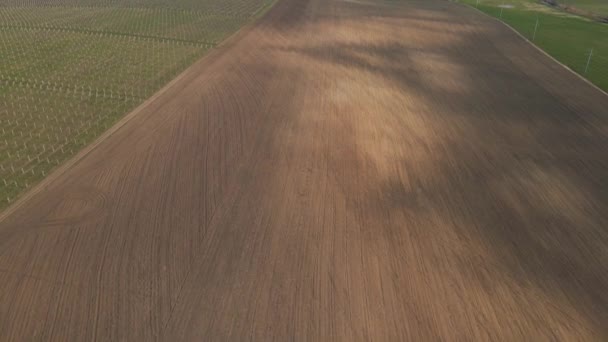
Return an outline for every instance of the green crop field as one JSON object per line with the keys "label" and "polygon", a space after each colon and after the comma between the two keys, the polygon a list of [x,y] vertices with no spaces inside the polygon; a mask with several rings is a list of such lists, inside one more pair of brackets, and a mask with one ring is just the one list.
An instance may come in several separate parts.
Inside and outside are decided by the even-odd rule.
{"label": "green crop field", "polygon": [[[528,39],[571,69],[588,79],[599,87],[608,91],[608,24],[601,23],[587,18],[581,17],[544,5],[538,1],[530,0],[463,0],[461,1],[503,21],[515,29]],[[599,0],[587,0],[588,3],[600,3]]]}
{"label": "green crop field", "polygon": [[0,0],[0,209],[11,203],[28,188],[46,176],[52,169],[68,159],[106,130],[121,117],[141,103],[219,42],[271,5],[271,0]]}

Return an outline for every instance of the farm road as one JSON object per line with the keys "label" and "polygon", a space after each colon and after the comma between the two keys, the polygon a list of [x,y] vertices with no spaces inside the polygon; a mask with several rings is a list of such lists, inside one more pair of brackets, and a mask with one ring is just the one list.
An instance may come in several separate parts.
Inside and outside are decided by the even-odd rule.
{"label": "farm road", "polygon": [[311,341],[546,340],[607,340],[608,332],[608,98],[545,57],[500,24],[458,4],[442,1],[281,0],[261,21],[238,34],[195,65],[182,78],[87,155],[0,222],[0,341],[140,341],[307,340]]}

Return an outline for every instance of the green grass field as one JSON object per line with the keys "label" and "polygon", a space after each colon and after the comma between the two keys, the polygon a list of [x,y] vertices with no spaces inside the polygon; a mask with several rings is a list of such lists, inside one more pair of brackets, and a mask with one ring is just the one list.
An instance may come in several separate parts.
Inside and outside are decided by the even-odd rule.
{"label": "green grass field", "polygon": [[[490,15],[500,19],[515,29],[548,53],[573,70],[582,75],[601,88],[608,91],[608,25],[577,16],[554,9],[532,0],[480,0],[478,5],[476,0],[462,0],[466,3]],[[590,51],[594,50],[587,70],[587,64]],[[539,24],[534,36],[537,19]],[[588,0],[589,4],[594,1]]]}
{"label": "green grass field", "polygon": [[218,43],[269,6],[272,0],[76,0],[0,0],[0,209],[8,205],[26,190],[97,137],[125,114],[141,103]]}

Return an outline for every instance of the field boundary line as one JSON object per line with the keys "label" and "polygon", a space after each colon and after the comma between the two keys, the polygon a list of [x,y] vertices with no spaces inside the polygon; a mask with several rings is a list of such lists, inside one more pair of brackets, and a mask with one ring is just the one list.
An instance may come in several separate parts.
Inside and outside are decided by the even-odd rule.
{"label": "field boundary line", "polygon": [[608,97],[608,92],[602,89],[593,83],[589,80],[555,58],[535,44],[526,37],[511,26],[505,22],[491,15],[486,13],[479,9],[471,5],[464,3],[459,3],[476,11],[487,17],[488,17],[500,23],[512,31],[530,45],[571,73],[573,74],[597,90],[604,95]]}
{"label": "field boundary line", "polygon": [[[188,77],[197,78],[206,68],[203,66],[210,63],[220,54],[229,49],[231,45],[235,43],[241,39],[262,21],[267,16],[270,11],[280,0],[272,0],[269,7],[259,17],[254,17],[232,34],[213,47],[203,56],[191,64],[178,75],[154,94],[130,112],[123,117],[91,143],[78,152],[77,154],[53,170],[43,179],[38,183],[18,197],[15,202],[0,212],[0,224],[4,221],[36,195],[50,186],[55,181],[62,176],[70,169],[77,164],[100,145],[113,135],[170,90],[180,83]],[[203,67],[202,71],[191,76],[192,70]]]}
{"label": "field boundary line", "polygon": [[187,68],[183,73],[179,75],[164,87],[122,118],[95,140],[59,167],[49,173],[49,175],[31,189],[18,198],[14,203],[4,210],[0,215],[0,222],[2,222],[15,211],[24,204],[31,198],[44,189],[51,183],[65,173],[69,169],[76,164],[103,142],[126,124],[162,95],[184,77],[185,72],[191,68]]}

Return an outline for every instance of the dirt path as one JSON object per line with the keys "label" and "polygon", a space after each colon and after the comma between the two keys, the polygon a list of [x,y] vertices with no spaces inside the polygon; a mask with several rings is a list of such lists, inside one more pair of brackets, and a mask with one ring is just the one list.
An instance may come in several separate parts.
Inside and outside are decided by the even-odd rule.
{"label": "dirt path", "polygon": [[608,98],[556,65],[499,24],[457,4],[441,1],[356,1],[282,0],[264,19],[192,67],[189,73],[73,166],[0,222],[0,340],[146,341],[299,340],[319,341],[452,340],[608,340],[608,127]]}

